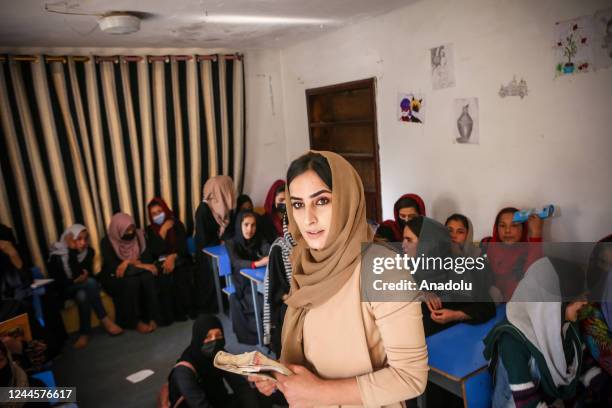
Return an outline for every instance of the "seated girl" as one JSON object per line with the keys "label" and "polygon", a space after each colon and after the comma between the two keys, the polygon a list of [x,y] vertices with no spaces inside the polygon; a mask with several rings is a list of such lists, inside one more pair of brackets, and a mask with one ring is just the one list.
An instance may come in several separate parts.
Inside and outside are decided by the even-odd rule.
{"label": "seated girl", "polygon": [[186,320],[188,314],[195,315],[192,298],[193,266],[191,256],[187,247],[187,234],[183,224],[168,207],[165,201],[160,198],[154,198],[147,205],[150,223],[146,230],[146,241],[149,252],[161,271],[156,278],[159,290],[161,309],[161,324],[166,325],[175,320],[180,321]]}
{"label": "seated girl", "polygon": [[89,245],[89,237],[86,227],[80,224],[74,224],[63,233],[59,241],[52,245],[48,265],[49,276],[54,279],[54,284],[62,299],[75,299],[79,312],[80,334],[74,345],[76,349],[85,347],[88,343],[88,339],[91,331],[91,311],[93,310],[107,332],[112,335],[122,334],[122,329],[113,322],[107,315],[100,297],[100,290],[98,282],[94,279],[92,265],[95,252]]}
{"label": "seated girl", "polygon": [[600,240],[592,252],[587,273],[587,280],[590,293],[589,297],[590,301],[581,311],[579,320],[582,338],[586,346],[584,367],[583,384],[589,391],[586,396],[586,402],[592,406],[612,406],[612,235]]}
{"label": "seated girl", "polygon": [[377,231],[377,237],[383,240],[395,242],[402,242],[403,238],[403,230],[406,222],[417,216],[426,216],[426,211],[424,202],[420,196],[416,194],[404,194],[394,203],[394,220],[385,220],[380,226]]}
{"label": "seated girl", "polygon": [[255,313],[261,313],[261,309],[256,311],[252,298],[249,279],[240,274],[241,269],[262,267],[268,264],[269,245],[262,237],[257,226],[257,215],[249,210],[237,214],[234,237],[225,243],[231,263],[232,271],[232,283],[236,291],[230,298],[230,307],[234,330],[240,343],[257,344],[257,330],[255,318]]}
{"label": "seated girl", "polygon": [[[490,369],[494,376],[493,407],[546,407],[558,400],[573,400],[576,396],[578,382],[582,360],[582,343],[576,323],[578,311],[587,303],[581,297],[584,273],[578,267],[566,261],[543,257],[533,263],[517,287],[506,309],[506,319],[498,324],[484,340],[485,345],[484,356],[490,363]],[[555,406],[574,406],[561,404]]]}
{"label": "seated girl", "polygon": [[193,408],[258,407],[258,396],[250,387],[247,381],[239,375],[218,369],[213,364],[214,357],[218,351],[224,350],[225,343],[222,325],[218,318],[212,315],[202,315],[194,322],[191,341],[190,345],[185,349],[170,373],[168,385],[169,406],[175,408]]}
{"label": "seated girl", "polygon": [[283,214],[286,212],[285,181],[279,179],[274,182],[267,193],[264,205],[265,213],[262,217],[262,221],[260,224],[260,232],[265,239],[269,242],[273,241],[277,238],[283,236],[282,223]]}
{"label": "seated girl", "polygon": [[525,272],[534,261],[542,257],[541,247],[538,243],[542,242],[542,232],[543,220],[536,215],[531,215],[526,223],[513,223],[513,214],[519,210],[510,206],[501,210],[496,217],[492,236],[487,245],[486,252],[492,272],[493,282],[492,298],[497,302],[505,302],[510,299],[518,283],[523,277]]}
{"label": "seated girl", "polygon": [[[426,336],[434,334],[462,321],[473,324],[485,323],[495,315],[495,306],[487,294],[486,288],[482,286],[482,280],[480,274],[476,269],[465,271],[461,274],[456,274],[452,271],[448,273],[441,269],[428,269],[421,267],[415,276],[417,279],[426,278],[429,282],[453,280],[468,280],[473,283],[472,292],[463,294],[455,293],[447,300],[443,300],[442,296],[434,292],[427,292],[426,299],[422,304],[423,320]],[[427,217],[418,216],[408,221],[404,230],[403,248],[405,253],[411,257],[438,258],[445,259],[453,256],[451,249],[451,242],[448,229],[436,221]],[[486,299],[486,302],[478,302],[474,300]]]}
{"label": "seated girl", "polygon": [[101,243],[101,250],[103,258],[103,267],[99,277],[104,289],[113,299],[115,305],[118,324],[125,328],[135,328],[142,333],[148,333],[154,331],[160,318],[160,309],[155,280],[159,272],[150,254],[147,250],[143,231],[136,228],[133,218],[129,215],[124,213],[116,213],[111,219],[106,236]]}

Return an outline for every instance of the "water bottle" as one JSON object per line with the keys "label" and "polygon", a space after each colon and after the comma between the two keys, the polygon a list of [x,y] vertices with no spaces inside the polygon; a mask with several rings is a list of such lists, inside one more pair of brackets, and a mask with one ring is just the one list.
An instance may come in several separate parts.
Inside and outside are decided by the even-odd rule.
{"label": "water bottle", "polygon": [[527,221],[530,215],[535,214],[542,219],[546,219],[554,215],[555,209],[554,205],[551,204],[542,208],[541,210],[532,209],[526,210],[520,210],[514,213],[512,222],[517,223],[523,223]]}

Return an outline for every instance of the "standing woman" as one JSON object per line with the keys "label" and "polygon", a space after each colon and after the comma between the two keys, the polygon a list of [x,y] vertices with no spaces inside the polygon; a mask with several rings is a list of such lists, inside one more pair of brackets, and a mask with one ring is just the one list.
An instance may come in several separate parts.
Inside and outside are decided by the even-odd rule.
{"label": "standing woman", "polygon": [[115,213],[111,219],[106,236],[101,243],[101,251],[104,261],[102,270],[99,275],[103,288],[112,296],[116,309],[117,321],[123,328],[135,328],[142,333],[148,333],[156,330],[160,312],[160,308],[155,283],[155,277],[158,273],[158,268],[154,265],[149,253],[146,249],[144,234],[142,230],[136,228],[133,218],[129,215],[124,213]]}
{"label": "standing woman", "polygon": [[[399,407],[404,405],[405,400],[415,398],[423,392],[427,381],[428,365],[420,302],[362,302],[360,294],[360,272],[362,244],[372,242],[373,234],[366,221],[363,185],[355,169],[339,155],[329,152],[311,152],[294,161],[287,172],[288,193],[291,203],[288,209],[290,231],[297,244],[292,254],[293,273],[282,335],[282,360],[295,374],[291,376],[278,376],[278,386],[291,406],[345,405]],[[275,387],[270,381],[255,381],[262,394],[271,394]]]}
{"label": "standing woman", "polygon": [[112,335],[122,334],[122,329],[113,322],[107,315],[100,297],[100,290],[98,282],[94,279],[92,266],[95,253],[94,249],[89,246],[89,236],[86,227],[80,224],[74,224],[63,233],[59,241],[52,245],[48,265],[49,276],[54,279],[54,284],[63,300],[72,298],[76,301],[79,312],[80,334],[74,345],[77,349],[85,347],[88,343],[88,338],[91,331],[91,311],[93,310],[108,333]]}
{"label": "standing woman", "polygon": [[150,224],[146,229],[146,237],[147,247],[161,272],[156,279],[159,286],[162,324],[170,324],[173,320],[182,321],[186,320],[188,312],[193,315],[192,292],[192,260],[188,250],[186,229],[183,224],[173,213],[162,198],[156,197],[149,202],[147,206]]}
{"label": "standing woman", "polygon": [[219,245],[224,241],[231,238],[232,231],[231,222],[236,202],[236,194],[232,179],[228,176],[215,176],[207,180],[203,188],[203,200],[198,207],[195,214],[195,225],[196,261],[196,269],[194,287],[197,293],[196,300],[198,310],[202,312],[216,312],[216,302],[213,270],[207,257],[202,252],[202,248]]}

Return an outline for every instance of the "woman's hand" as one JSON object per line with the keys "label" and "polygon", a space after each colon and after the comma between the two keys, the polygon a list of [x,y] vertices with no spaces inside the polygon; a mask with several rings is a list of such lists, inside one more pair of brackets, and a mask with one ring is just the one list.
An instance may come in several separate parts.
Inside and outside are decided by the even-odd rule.
{"label": "woman's hand", "polygon": [[264,266],[268,265],[268,260],[269,258],[270,257],[266,256],[255,262],[255,266],[258,267]]}
{"label": "woman's hand", "polygon": [[175,267],[176,254],[172,254],[167,256],[163,263],[163,272],[164,274],[168,274],[173,272]]}
{"label": "woman's hand", "polygon": [[125,272],[129,265],[133,263],[129,260],[124,260],[117,268],[115,274],[117,278],[122,278],[125,276]]}
{"label": "woman's hand", "polygon": [[277,377],[278,381],[278,387],[285,397],[287,401],[292,408],[311,407],[317,405],[325,405],[324,397],[325,393],[323,389],[325,381],[314,374],[303,366],[290,364],[288,367],[294,374],[289,376],[280,375]]}
{"label": "woman's hand", "polygon": [[76,278],[74,279],[74,283],[81,283],[85,282],[88,278],[89,277],[89,273],[85,270],[83,270],[81,274]]}
{"label": "woman's hand", "polygon": [[436,310],[442,309],[442,302],[440,298],[434,293],[430,292],[426,292],[424,295],[426,304],[431,313],[432,312]]}
{"label": "woman's hand", "polygon": [[535,214],[531,214],[528,219],[527,223],[528,227],[529,238],[541,238],[542,234],[543,220],[539,216]]}
{"label": "woman's hand", "polygon": [[462,311],[457,311],[443,308],[441,309],[435,310],[431,312],[431,319],[435,322],[439,324],[445,324],[450,322],[466,320],[470,317]]}
{"label": "woman's hand", "polygon": [[248,381],[254,383],[259,392],[265,396],[269,396],[276,391],[277,388],[275,383],[273,381],[265,379],[255,376],[248,376]]}

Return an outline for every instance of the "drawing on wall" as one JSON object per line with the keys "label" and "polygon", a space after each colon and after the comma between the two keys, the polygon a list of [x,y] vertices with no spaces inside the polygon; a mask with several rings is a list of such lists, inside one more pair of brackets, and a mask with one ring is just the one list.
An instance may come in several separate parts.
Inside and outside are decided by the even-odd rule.
{"label": "drawing on wall", "polygon": [[590,15],[566,21],[555,23],[555,68],[556,76],[568,75],[583,72],[587,72],[593,69],[593,55],[591,47],[593,42],[593,29],[592,25],[593,19]]}
{"label": "drawing on wall", "polygon": [[398,120],[402,122],[420,123],[421,125],[425,120],[425,100],[424,95],[411,93],[398,93]]}
{"label": "drawing on wall", "polygon": [[599,11],[593,16],[594,36],[596,40],[597,40],[593,47],[593,51],[595,58],[596,68],[599,69],[607,68],[612,66],[612,8],[605,10]]}
{"label": "drawing on wall", "polygon": [[455,86],[454,63],[454,55],[453,44],[447,44],[436,47],[430,49],[432,81],[433,89],[436,90]]}
{"label": "drawing on wall", "polygon": [[522,78],[517,83],[516,79],[516,75],[506,86],[500,85],[499,96],[503,98],[507,96],[520,96],[522,100],[528,93],[528,89],[526,81]]}
{"label": "drawing on wall", "polygon": [[454,129],[454,140],[456,143],[467,144],[479,144],[479,119],[478,98],[461,98],[455,100],[454,104],[455,122],[453,125]]}

